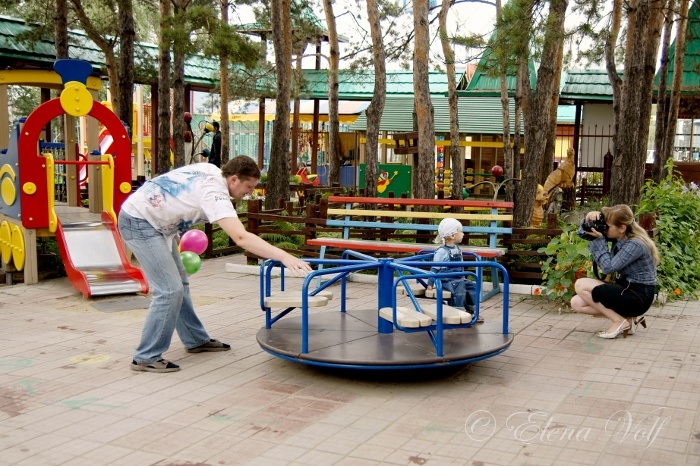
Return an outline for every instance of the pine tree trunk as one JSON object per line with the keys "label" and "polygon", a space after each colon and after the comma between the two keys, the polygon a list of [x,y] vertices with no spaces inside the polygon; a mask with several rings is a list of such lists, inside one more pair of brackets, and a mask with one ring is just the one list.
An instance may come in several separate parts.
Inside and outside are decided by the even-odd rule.
{"label": "pine tree trunk", "polygon": [[[221,167],[230,160],[230,143],[229,108],[229,73],[228,75],[229,61],[228,56],[222,54],[219,57],[220,62],[219,69],[220,91],[221,104],[220,107],[220,127],[222,143],[221,144]],[[220,13],[222,25],[228,25],[229,17],[229,0],[220,0]]]}
{"label": "pine tree trunk", "polygon": [[[543,186],[549,174],[553,171],[553,164],[555,155],[556,145],[557,115],[557,111],[559,103],[559,90],[562,73],[556,73],[554,77],[554,83],[552,87],[552,93],[550,97],[550,107],[549,112],[550,120],[547,128],[546,143],[540,171],[539,182]],[[563,63],[563,41],[558,44],[557,57],[557,63]]]}
{"label": "pine tree trunk", "polygon": [[380,128],[380,124],[386,98],[386,59],[380,24],[379,10],[377,0],[367,0],[367,11],[373,47],[374,81],[374,90],[372,99],[366,111],[367,119],[367,129],[365,149],[365,196],[376,197],[377,193],[378,169],[378,143]]}
{"label": "pine tree trunk", "polygon": [[271,0],[271,22],[275,57],[277,85],[276,106],[276,114],[273,126],[269,167],[268,172],[268,184],[265,201],[265,209],[277,208],[281,200],[289,200],[289,185],[290,171],[289,160],[290,156],[289,149],[289,105],[291,94],[292,60],[292,37],[290,0]]}
{"label": "pine tree trunk", "polygon": [[54,19],[54,39],[57,59],[64,59],[69,57],[68,33],[67,18],[68,14],[67,5],[67,0],[56,0]]}
{"label": "pine tree trunk", "polygon": [[[527,66],[527,58],[519,57],[516,75],[516,86],[514,98],[514,120],[513,157],[513,177],[519,180],[522,172],[521,161],[521,142],[522,118],[524,101],[523,96],[523,87],[530,84],[524,82],[525,76],[524,70]],[[506,187],[506,200],[512,202],[518,197],[518,193],[520,189],[520,184],[517,180],[515,183],[509,183]]]}
{"label": "pine tree trunk", "polygon": [[435,137],[432,102],[430,98],[429,79],[429,62],[428,58],[429,50],[428,0],[415,0],[413,4],[415,42],[413,64],[414,106],[416,115],[418,131],[418,148],[417,165],[413,170],[415,190],[412,197],[419,199],[432,199],[435,195],[435,183],[434,179],[435,163]]}
{"label": "pine tree trunk", "polygon": [[131,129],[132,139],[136,137],[142,128],[134,128],[133,113],[134,59],[135,28],[134,21],[132,0],[119,0],[118,5],[119,14],[118,23],[120,48],[119,53],[119,89],[118,100],[119,118]]}
{"label": "pine tree trunk", "polygon": [[328,32],[329,52],[329,94],[328,98],[329,124],[329,141],[327,155],[330,169],[328,175],[329,186],[340,181],[340,154],[337,152],[340,146],[339,135],[339,102],[338,93],[339,85],[338,80],[339,58],[339,45],[334,12],[333,9],[333,4],[331,0],[323,0],[324,9],[325,13]]}
{"label": "pine tree trunk", "polygon": [[666,163],[671,156],[675,140],[676,128],[680,104],[681,88],[683,76],[686,47],[686,37],[688,20],[689,0],[681,0],[681,7],[678,16],[677,31],[675,45],[674,70],[671,99],[666,122],[666,133],[664,139],[664,146],[662,152],[665,156],[660,167],[659,176],[659,181],[663,179],[667,176]]}
{"label": "pine tree trunk", "polygon": [[668,7],[672,5],[675,6],[675,0],[668,0],[665,11],[664,31],[662,37],[662,46],[660,60],[658,93],[654,147],[654,157],[652,169],[652,178],[656,183],[660,182],[662,169],[670,154],[664,153],[666,129],[668,114],[668,106],[667,91],[668,87],[667,78],[670,60],[669,55],[673,25],[673,8]]}
{"label": "pine tree trunk", "polygon": [[167,37],[168,21],[171,15],[170,0],[160,0],[160,34],[158,63],[159,67],[158,82],[158,115],[159,119],[158,132],[157,174],[167,173],[171,168],[170,157],[170,140],[171,132],[170,128],[171,112],[171,105],[170,90],[171,86],[170,71],[171,63],[170,52],[171,44]]}
{"label": "pine tree trunk", "polygon": [[443,53],[445,57],[446,67],[448,79],[448,96],[450,120],[450,144],[449,148],[450,166],[452,175],[451,180],[451,197],[454,199],[462,199],[463,179],[463,159],[460,144],[458,105],[458,97],[456,89],[455,72],[455,57],[447,36],[447,16],[450,8],[451,0],[443,0],[439,16],[440,32],[440,36]]}
{"label": "pine tree trunk", "polygon": [[[507,83],[507,67],[505,63],[499,63],[499,72],[500,94],[502,117],[502,129],[504,160],[504,175],[506,179],[513,177],[514,169],[513,150],[510,143],[510,125],[509,98]],[[497,16],[496,21],[497,33],[497,37],[501,37],[505,34],[502,25],[502,6],[500,0],[496,0],[496,8]],[[513,194],[512,183],[506,186],[506,192],[510,191],[510,197],[512,200],[512,192]]]}
{"label": "pine tree trunk", "polygon": [[637,205],[640,198],[640,192],[644,177],[644,167],[646,158],[654,72],[663,19],[662,9],[653,9],[646,0],[634,0],[627,5],[628,19],[627,40],[625,56],[624,77],[620,92],[620,103],[617,129],[614,139],[614,157],[611,174],[611,190],[610,201],[612,205],[619,204]]}
{"label": "pine tree trunk", "polygon": [[[522,179],[517,194],[514,211],[514,227],[525,227],[529,226],[532,215],[542,161],[544,154],[549,125],[551,125],[550,113],[551,109],[551,98],[556,80],[556,75],[561,72],[562,63],[556,61],[559,56],[558,46],[563,35],[565,14],[568,4],[567,0],[555,0],[551,2],[547,23],[541,62],[538,72],[536,88],[533,93],[529,89],[529,84],[523,89],[525,102],[524,110],[525,136],[526,148]],[[529,83],[529,73],[525,70],[522,83]],[[522,68],[527,71],[527,65]]]}
{"label": "pine tree trunk", "polygon": [[[172,121],[174,165],[175,168],[185,166],[184,134],[186,130],[186,125],[184,120],[185,104],[185,93],[184,72],[185,58],[184,51],[180,45],[175,41],[173,49],[173,100]],[[175,17],[180,13],[184,13],[184,9],[178,12],[176,7]]]}

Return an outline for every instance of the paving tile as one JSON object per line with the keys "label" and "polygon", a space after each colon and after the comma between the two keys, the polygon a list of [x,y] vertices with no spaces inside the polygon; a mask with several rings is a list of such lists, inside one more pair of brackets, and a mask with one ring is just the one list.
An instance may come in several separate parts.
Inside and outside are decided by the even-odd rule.
{"label": "paving tile", "polygon": [[[531,465],[698,465],[700,458],[700,301],[677,301],[647,312],[648,327],[629,337],[604,342],[593,334],[605,325],[604,321],[559,310],[540,299],[511,298],[510,327],[516,336],[511,347],[503,354],[434,377],[418,373],[363,374],[321,370],[276,358],[261,349],[255,337],[265,320],[259,305],[257,276],[225,272],[226,262],[245,263],[241,255],[205,260],[199,273],[191,277],[191,290],[200,317],[212,335],[233,345],[232,352],[188,354],[176,335],[166,357],[180,363],[182,371],[169,374],[135,373],[128,368],[145,316],[146,296],[86,300],[62,278],[31,285],[0,286],[0,329],[0,465],[171,465],[175,464],[300,465],[452,464]],[[348,305],[369,307],[377,301],[374,284],[351,283]],[[497,296],[484,305],[484,315],[498,317],[501,297]],[[300,286],[300,279],[289,279],[288,286]],[[316,309],[310,315],[334,310]]]}

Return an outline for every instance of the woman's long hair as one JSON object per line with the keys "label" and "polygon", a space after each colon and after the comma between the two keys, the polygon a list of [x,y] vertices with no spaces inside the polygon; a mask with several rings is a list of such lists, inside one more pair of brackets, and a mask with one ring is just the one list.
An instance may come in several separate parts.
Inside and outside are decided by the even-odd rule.
{"label": "woman's long hair", "polygon": [[660,259],[660,254],[654,242],[647,233],[635,220],[634,215],[630,207],[624,203],[610,207],[603,207],[601,210],[606,222],[619,227],[623,225],[627,226],[626,235],[629,239],[636,239],[647,246],[651,253],[655,264],[659,265]]}

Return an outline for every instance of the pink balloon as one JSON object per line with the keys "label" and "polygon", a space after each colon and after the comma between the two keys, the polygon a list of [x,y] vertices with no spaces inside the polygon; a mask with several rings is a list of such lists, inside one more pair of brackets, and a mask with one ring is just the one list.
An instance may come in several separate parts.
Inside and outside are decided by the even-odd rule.
{"label": "pink balloon", "polygon": [[208,239],[206,235],[203,231],[196,229],[192,229],[183,234],[180,240],[180,251],[191,251],[198,255],[202,254],[206,249],[208,245]]}

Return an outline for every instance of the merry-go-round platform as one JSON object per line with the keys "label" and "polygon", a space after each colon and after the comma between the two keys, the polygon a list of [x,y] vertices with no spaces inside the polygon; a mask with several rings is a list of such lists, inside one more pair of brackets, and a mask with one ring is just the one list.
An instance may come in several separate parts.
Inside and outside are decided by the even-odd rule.
{"label": "merry-go-round platform", "polygon": [[[508,274],[501,265],[492,261],[456,263],[472,271],[459,271],[436,275],[429,272],[429,265],[454,267],[456,262],[432,263],[432,252],[402,259],[377,259],[351,251],[345,251],[341,260],[308,260],[319,267],[305,278],[301,290],[285,289],[284,270],[279,262],[269,260],[260,265],[261,307],[266,315],[266,325],[257,332],[257,340],[263,350],[279,358],[308,365],[340,369],[381,370],[406,370],[461,366],[498,355],[508,349],[514,336],[508,332]],[[472,276],[477,285],[477,296],[481,296],[481,273],[488,266],[494,273],[501,272],[503,299],[502,319],[489,318],[486,323],[477,323],[479,304],[473,316],[443,304],[440,280],[435,281],[438,299],[419,298],[416,292],[432,276],[444,278]],[[377,269],[377,307],[373,309],[346,309],[346,297],[350,273],[371,269]],[[331,296],[339,284],[340,297],[336,302]],[[314,306],[328,306],[321,312],[308,312]],[[279,273],[280,278],[273,280],[273,270]]]}

